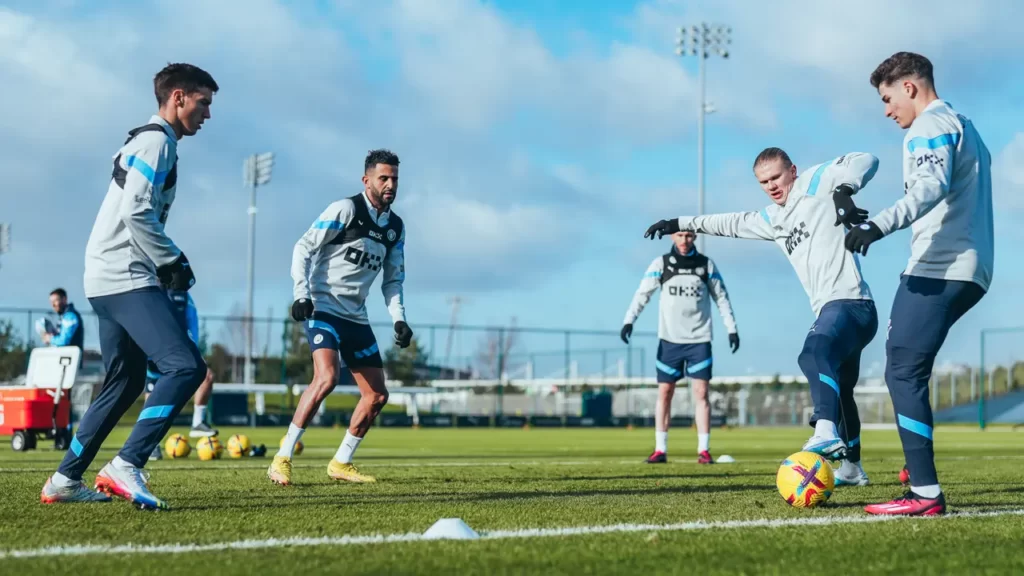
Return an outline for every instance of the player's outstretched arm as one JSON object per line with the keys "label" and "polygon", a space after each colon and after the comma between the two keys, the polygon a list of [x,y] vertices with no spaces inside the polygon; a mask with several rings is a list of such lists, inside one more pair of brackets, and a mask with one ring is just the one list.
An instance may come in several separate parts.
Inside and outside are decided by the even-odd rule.
{"label": "player's outstretched arm", "polygon": [[381,289],[389,312],[395,327],[396,344],[402,347],[408,346],[412,337],[412,332],[407,323],[404,302],[404,287],[405,273],[404,258],[405,230],[404,225],[401,235],[397,242],[389,251],[383,263],[383,275]]}
{"label": "player's outstretched arm", "polygon": [[690,217],[685,216],[678,219],[680,229],[716,236],[746,239],[767,240],[774,240],[775,232],[770,223],[766,209],[755,211],[727,213]]}
{"label": "player's outstretched arm", "polygon": [[724,324],[729,335],[730,345],[734,354],[739,348],[738,328],[724,281],[724,280],[716,264],[709,257],[708,262],[708,287],[711,295],[715,301]]}
{"label": "player's outstretched arm", "polygon": [[182,256],[181,251],[164,232],[164,224],[157,213],[156,204],[174,160],[170,155],[168,137],[163,132],[144,132],[135,137],[123,150],[120,161],[127,169],[120,207],[120,216],[135,242],[158,268],[172,264]]}
{"label": "player's outstretched arm", "polygon": [[621,339],[628,344],[632,331],[632,326],[650,300],[654,292],[659,288],[663,267],[663,261],[660,256],[655,258],[647,269],[634,296],[626,313],[623,323],[623,329],[620,333]]}
{"label": "player's outstretched arm", "polygon": [[352,218],[351,202],[345,201],[339,201],[328,206],[297,242],[293,249],[291,268],[291,274],[293,281],[293,296],[295,301],[310,299],[309,276],[313,257],[321,247],[341,234]]}

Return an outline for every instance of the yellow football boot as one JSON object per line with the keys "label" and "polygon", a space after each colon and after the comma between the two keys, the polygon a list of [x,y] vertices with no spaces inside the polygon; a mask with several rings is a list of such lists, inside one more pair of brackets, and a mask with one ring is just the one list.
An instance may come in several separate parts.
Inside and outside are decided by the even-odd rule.
{"label": "yellow football boot", "polygon": [[376,482],[376,478],[372,476],[362,473],[351,463],[342,463],[332,458],[327,470],[329,477],[335,480],[339,480],[358,483],[372,483]]}
{"label": "yellow football boot", "polygon": [[291,457],[275,456],[267,472],[268,478],[274,483],[286,486],[291,484],[291,478],[292,466]]}

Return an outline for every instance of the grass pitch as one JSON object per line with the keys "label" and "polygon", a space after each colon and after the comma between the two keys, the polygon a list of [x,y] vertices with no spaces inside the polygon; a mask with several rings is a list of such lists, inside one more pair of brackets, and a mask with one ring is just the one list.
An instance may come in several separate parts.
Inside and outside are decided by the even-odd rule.
{"label": "grass pitch", "polygon": [[[653,443],[653,430],[499,430],[373,429],[357,453],[356,463],[380,480],[372,485],[339,484],[326,477],[326,465],[344,434],[342,430],[312,429],[304,435],[305,453],[295,458],[294,487],[277,487],[264,474],[283,429],[221,429],[221,441],[238,431],[268,446],[268,458],[200,462],[196,457],[151,463],[153,491],[171,502],[171,512],[139,512],[120,499],[106,505],[39,505],[39,490],[62,456],[48,449],[14,454],[5,441],[0,450],[0,574],[157,574],[390,573],[688,573],[711,574],[853,571],[860,573],[1024,573],[1024,432],[941,428],[936,432],[939,474],[953,513],[944,518],[866,522],[862,506],[902,494],[896,475],[904,462],[895,431],[864,431],[864,465],[874,484],[863,488],[838,488],[827,505],[807,511],[788,507],[774,489],[777,463],[800,448],[810,429],[738,429],[712,432],[712,452],[734,456],[736,464],[695,465],[693,430],[674,430],[670,435],[670,464],[643,465]],[[460,517],[485,538],[477,541],[413,541],[439,518]],[[88,482],[127,436],[127,428],[116,431],[85,478]],[[365,543],[374,534],[395,540]],[[560,533],[543,529],[576,528]]]}

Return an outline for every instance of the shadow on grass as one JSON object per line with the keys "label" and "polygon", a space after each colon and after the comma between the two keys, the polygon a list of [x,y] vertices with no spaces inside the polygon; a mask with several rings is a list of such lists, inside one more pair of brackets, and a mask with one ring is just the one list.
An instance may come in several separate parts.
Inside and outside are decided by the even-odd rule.
{"label": "shadow on grass", "polygon": [[[183,505],[176,508],[183,511],[277,508],[370,505],[416,504],[445,502],[454,504],[511,501],[524,501],[553,498],[638,496],[698,493],[702,494],[717,493],[764,492],[765,485],[706,486],[689,486],[659,487],[639,489],[507,492],[467,493],[430,493],[411,495],[379,494],[310,494],[306,495],[292,494],[269,497],[265,500],[231,501],[208,505]],[[310,489],[322,485],[310,485]]]}

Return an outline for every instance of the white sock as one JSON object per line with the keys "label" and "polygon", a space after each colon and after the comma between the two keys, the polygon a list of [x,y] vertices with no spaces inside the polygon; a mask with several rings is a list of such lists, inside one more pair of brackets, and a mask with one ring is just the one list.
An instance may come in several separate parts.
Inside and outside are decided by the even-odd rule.
{"label": "white sock", "polygon": [[55,472],[51,478],[51,482],[54,486],[64,488],[68,488],[73,487],[80,483],[65,476],[59,472]]}
{"label": "white sock", "polygon": [[111,462],[114,467],[124,470],[128,470],[136,467],[134,465],[124,460],[118,455]]}
{"label": "white sock", "polygon": [[192,423],[192,427],[195,428],[204,423],[207,409],[207,405],[196,405],[193,415]]}
{"label": "white sock", "polygon": [[304,432],[304,429],[300,428],[293,423],[290,422],[288,431],[276,455],[276,456],[289,458],[293,457],[294,449],[296,444],[300,439]]}
{"label": "white sock", "polygon": [[347,431],[345,437],[338,450],[334,459],[341,463],[351,463],[352,458],[362,439],[353,435]]}
{"label": "white sock", "polygon": [[656,430],[656,444],[655,451],[667,453],[667,445],[668,431],[660,431]]}
{"label": "white sock", "polygon": [[824,438],[838,438],[838,432],[835,423],[828,420],[821,419],[816,422],[815,431],[815,435]]}
{"label": "white sock", "polygon": [[941,493],[940,484],[934,484],[936,485],[923,486],[919,487],[915,486],[910,487],[914,493],[922,497],[932,499],[937,498]]}
{"label": "white sock", "polygon": [[698,433],[698,453],[700,452],[709,451],[710,433],[703,433],[705,434]]}

